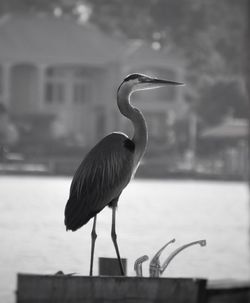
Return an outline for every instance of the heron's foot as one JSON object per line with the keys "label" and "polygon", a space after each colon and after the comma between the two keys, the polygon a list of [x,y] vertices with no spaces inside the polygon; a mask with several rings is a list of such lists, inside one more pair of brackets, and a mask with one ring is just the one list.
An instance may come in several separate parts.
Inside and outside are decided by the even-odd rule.
{"label": "heron's foot", "polygon": [[73,273],[65,274],[64,273],[64,272],[60,270],[59,271],[54,274],[54,275],[59,276],[72,276],[78,274],[74,272]]}
{"label": "heron's foot", "polygon": [[64,275],[63,271],[60,270],[56,272],[55,275]]}

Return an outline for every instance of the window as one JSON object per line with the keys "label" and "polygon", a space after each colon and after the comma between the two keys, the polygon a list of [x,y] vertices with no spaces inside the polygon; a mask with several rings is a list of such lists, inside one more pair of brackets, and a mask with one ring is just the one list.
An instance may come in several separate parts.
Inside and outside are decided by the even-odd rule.
{"label": "window", "polygon": [[46,72],[45,93],[45,100],[47,104],[62,104],[81,105],[87,103],[91,95],[91,84],[93,80],[94,74],[94,70],[86,67],[68,66],[55,66],[47,68]]}
{"label": "window", "polygon": [[46,74],[45,95],[45,99],[48,104],[59,103],[64,103],[65,99],[65,81],[66,81],[64,69],[59,67],[51,67],[47,69]]}
{"label": "window", "polygon": [[86,103],[88,97],[87,94],[87,83],[83,81],[75,81],[73,85],[73,99],[74,103],[79,104]]}
{"label": "window", "polygon": [[75,68],[73,76],[73,100],[75,104],[82,104],[86,103],[89,97],[90,84],[89,79],[91,79],[91,74],[87,68],[86,69],[82,68]]}
{"label": "window", "polygon": [[65,94],[64,91],[64,87],[62,83],[48,82],[46,86],[46,99],[47,103],[52,103],[56,102],[58,103],[62,103],[64,102],[64,98]]}

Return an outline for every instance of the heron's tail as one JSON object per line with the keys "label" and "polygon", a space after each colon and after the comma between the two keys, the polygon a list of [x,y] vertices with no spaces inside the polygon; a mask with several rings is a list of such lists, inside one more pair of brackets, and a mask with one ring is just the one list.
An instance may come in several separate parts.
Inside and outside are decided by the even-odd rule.
{"label": "heron's tail", "polygon": [[74,197],[70,197],[66,205],[65,209],[65,213],[64,223],[66,227],[66,231],[70,230],[75,231],[87,223],[95,214],[90,212],[85,209],[84,204],[83,202],[79,203]]}

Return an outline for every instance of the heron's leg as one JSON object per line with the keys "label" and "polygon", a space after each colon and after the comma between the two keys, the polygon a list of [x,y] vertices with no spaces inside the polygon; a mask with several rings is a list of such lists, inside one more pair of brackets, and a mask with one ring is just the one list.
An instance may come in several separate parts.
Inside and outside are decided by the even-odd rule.
{"label": "heron's leg", "polygon": [[112,209],[112,223],[111,234],[112,240],[114,244],[115,249],[119,264],[121,273],[121,275],[125,275],[123,267],[121,260],[117,243],[117,237],[115,228],[116,216],[116,206],[113,206]]}
{"label": "heron's leg", "polygon": [[93,264],[94,254],[95,242],[97,237],[96,230],[96,219],[97,215],[94,217],[92,230],[91,235],[91,252],[90,269],[90,276],[94,275],[93,274]]}

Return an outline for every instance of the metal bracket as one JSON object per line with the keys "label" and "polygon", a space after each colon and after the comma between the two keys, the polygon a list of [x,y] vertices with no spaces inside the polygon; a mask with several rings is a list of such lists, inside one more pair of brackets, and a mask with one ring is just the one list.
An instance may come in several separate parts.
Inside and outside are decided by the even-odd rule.
{"label": "metal bracket", "polygon": [[[167,267],[177,254],[178,254],[185,249],[191,246],[198,244],[203,247],[204,246],[206,246],[206,240],[200,240],[191,242],[181,246],[172,252],[169,256],[165,261],[162,266],[161,266],[159,258],[165,248],[170,244],[175,242],[175,239],[172,239],[163,246],[154,256],[150,262],[149,269],[149,273],[150,277],[160,277],[166,269]],[[146,255],[144,255],[136,260],[134,264],[134,269],[136,273],[136,276],[141,277],[143,276],[142,269],[142,263],[148,260],[150,258]]]}

